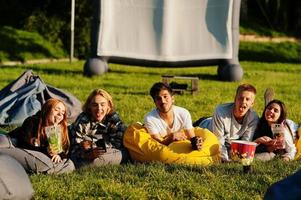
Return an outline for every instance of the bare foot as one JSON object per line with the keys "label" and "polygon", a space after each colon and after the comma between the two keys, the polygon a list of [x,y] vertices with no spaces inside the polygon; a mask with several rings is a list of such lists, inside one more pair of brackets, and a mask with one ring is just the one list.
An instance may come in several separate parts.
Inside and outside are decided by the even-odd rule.
{"label": "bare foot", "polygon": [[274,90],[272,88],[268,88],[265,90],[264,97],[265,105],[266,107],[268,103],[274,99],[274,94],[275,96]]}

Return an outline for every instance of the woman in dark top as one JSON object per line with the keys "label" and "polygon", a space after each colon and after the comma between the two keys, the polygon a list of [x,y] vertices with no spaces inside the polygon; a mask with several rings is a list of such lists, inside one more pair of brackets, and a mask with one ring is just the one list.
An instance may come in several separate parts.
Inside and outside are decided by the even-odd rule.
{"label": "woman in dark top", "polygon": [[[61,100],[55,99],[48,99],[42,107],[41,111],[32,116],[25,119],[21,127],[19,127],[8,134],[7,142],[9,141],[7,146],[0,148],[0,152],[8,154],[14,157],[29,171],[37,172],[58,173],[69,172],[75,169],[72,161],[67,158],[69,150],[70,144],[67,125],[66,110],[66,106]],[[3,134],[2,139],[5,137]]]}
{"label": "woman in dark top", "polygon": [[[276,99],[269,102],[265,108],[259,122],[253,138],[254,142],[258,143],[255,156],[256,158],[264,161],[274,159],[275,155],[279,155],[286,161],[293,160],[295,156],[296,152],[296,148],[294,143],[297,129],[298,125],[291,120],[287,119],[287,115],[286,111],[285,104],[279,100]],[[272,132],[274,128],[274,133]]]}

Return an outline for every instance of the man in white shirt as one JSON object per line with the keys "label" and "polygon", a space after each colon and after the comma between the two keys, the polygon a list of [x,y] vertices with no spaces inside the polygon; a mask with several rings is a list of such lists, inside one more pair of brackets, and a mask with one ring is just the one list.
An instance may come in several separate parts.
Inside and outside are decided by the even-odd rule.
{"label": "man in white shirt", "polygon": [[221,155],[222,161],[226,162],[230,161],[230,146],[231,140],[242,140],[251,141],[253,137],[258,121],[258,114],[251,108],[253,107],[256,93],[255,87],[249,84],[243,84],[237,87],[234,103],[228,103],[219,105],[216,109],[214,113],[212,118],[204,119],[199,125],[200,127],[209,129],[211,131],[218,137],[221,147]]}
{"label": "man in white shirt", "polygon": [[202,145],[202,138],[195,136],[194,129],[192,125],[191,117],[189,111],[184,108],[173,105],[174,101],[174,96],[172,90],[169,85],[159,82],[153,85],[150,91],[150,94],[152,97],[156,106],[157,107],[147,114],[144,119],[144,125],[148,131],[148,132],[154,139],[163,144],[167,145],[174,141],[190,139],[192,146],[192,150],[197,150],[201,149]]}

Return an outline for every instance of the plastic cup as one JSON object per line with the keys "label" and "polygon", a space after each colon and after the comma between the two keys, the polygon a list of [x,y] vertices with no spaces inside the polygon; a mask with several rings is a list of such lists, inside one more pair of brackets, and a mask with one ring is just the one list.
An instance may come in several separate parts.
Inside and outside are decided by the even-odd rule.
{"label": "plastic cup", "polygon": [[283,138],[284,137],[285,127],[281,124],[273,124],[272,123],[271,128],[273,134],[273,138],[277,140],[281,140],[282,142],[282,149],[286,148],[285,147],[285,142]]}
{"label": "plastic cup", "polygon": [[61,135],[61,128],[58,126],[48,126],[50,127],[45,127],[45,131],[48,139],[49,146],[52,152],[57,154],[62,152]]}

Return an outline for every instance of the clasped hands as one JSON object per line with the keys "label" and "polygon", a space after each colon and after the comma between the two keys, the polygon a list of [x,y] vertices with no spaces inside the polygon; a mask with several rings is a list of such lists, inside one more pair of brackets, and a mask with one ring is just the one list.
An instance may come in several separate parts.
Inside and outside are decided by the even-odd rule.
{"label": "clasped hands", "polygon": [[[198,136],[195,136],[190,139],[192,145],[192,149],[195,150],[200,150],[202,147],[203,141],[202,137]],[[180,131],[178,132],[173,133],[173,141],[177,141],[186,140],[187,138],[186,134],[184,133],[186,132]]]}

